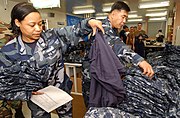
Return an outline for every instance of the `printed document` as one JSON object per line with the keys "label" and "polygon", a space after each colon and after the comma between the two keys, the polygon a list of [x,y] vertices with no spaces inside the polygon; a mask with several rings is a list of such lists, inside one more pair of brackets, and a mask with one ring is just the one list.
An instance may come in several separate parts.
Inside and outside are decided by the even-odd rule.
{"label": "printed document", "polygon": [[47,112],[50,112],[61,106],[70,101],[73,99],[69,94],[62,90],[54,86],[49,86],[47,87],[42,89],[37,92],[42,92],[45,94],[37,95],[32,95],[31,99],[30,100],[36,104]]}

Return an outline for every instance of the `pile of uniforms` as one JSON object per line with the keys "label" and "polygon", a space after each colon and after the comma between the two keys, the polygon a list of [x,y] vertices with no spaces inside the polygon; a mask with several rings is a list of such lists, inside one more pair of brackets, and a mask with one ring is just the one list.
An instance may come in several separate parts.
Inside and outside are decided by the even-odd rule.
{"label": "pile of uniforms", "polygon": [[[116,112],[118,108],[118,113],[122,113],[122,112],[126,113],[131,114],[136,118],[136,117],[141,118],[179,118],[180,116],[180,46],[166,45],[165,49],[162,51],[157,52],[148,54],[148,62],[152,65],[155,72],[155,76],[151,79],[146,76],[142,74],[142,70],[140,68],[136,67],[133,66],[129,68],[125,77],[125,79],[123,79],[124,86],[126,90],[127,95],[125,100],[122,103],[118,104],[116,109],[116,111],[114,107],[110,112],[109,110],[110,116],[114,116],[118,117],[114,113],[114,109]],[[86,114],[86,115],[95,113],[96,114],[97,114],[97,108],[91,108]],[[124,118],[129,118],[129,116],[124,115]],[[103,110],[102,109],[107,109],[108,108],[102,108],[100,111],[102,112]],[[123,116],[123,114],[120,115]]]}
{"label": "pile of uniforms", "polygon": [[32,91],[36,91],[44,87],[46,83],[46,80],[42,78],[43,72],[42,74],[37,70],[29,66],[28,63],[22,62],[18,62],[18,63],[11,66],[12,67],[4,68],[0,68],[0,99],[13,100],[28,100],[31,98],[32,92]]}

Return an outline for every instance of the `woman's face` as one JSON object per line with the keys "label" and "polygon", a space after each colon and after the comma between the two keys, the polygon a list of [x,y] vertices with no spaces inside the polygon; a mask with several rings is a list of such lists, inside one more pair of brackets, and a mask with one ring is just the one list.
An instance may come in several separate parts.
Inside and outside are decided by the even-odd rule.
{"label": "woman's face", "polygon": [[39,13],[37,12],[33,12],[29,14],[20,22],[16,19],[15,22],[16,24],[20,29],[22,33],[22,40],[28,43],[31,43],[40,38],[40,35],[42,31],[42,19]]}

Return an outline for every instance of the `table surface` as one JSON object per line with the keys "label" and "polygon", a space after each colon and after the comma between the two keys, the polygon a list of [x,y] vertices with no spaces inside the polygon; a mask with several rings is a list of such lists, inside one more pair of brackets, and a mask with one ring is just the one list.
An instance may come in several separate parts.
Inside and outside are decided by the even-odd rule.
{"label": "table surface", "polygon": [[162,48],[166,46],[164,45],[147,45],[144,47],[154,47],[161,48],[162,46]]}

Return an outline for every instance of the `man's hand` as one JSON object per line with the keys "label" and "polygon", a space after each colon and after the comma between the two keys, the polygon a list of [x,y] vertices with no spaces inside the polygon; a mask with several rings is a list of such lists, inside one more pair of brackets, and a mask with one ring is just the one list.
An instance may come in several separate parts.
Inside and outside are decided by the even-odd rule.
{"label": "man's hand", "polygon": [[97,30],[97,28],[101,30],[103,33],[104,35],[104,30],[102,26],[102,22],[99,20],[94,19],[90,19],[88,22],[88,23],[91,27],[93,31],[93,36],[94,36]]}
{"label": "man's hand", "polygon": [[151,65],[145,61],[143,61],[139,63],[139,67],[143,69],[143,74],[144,74],[149,77],[150,77],[151,79],[154,74],[154,72]]}

